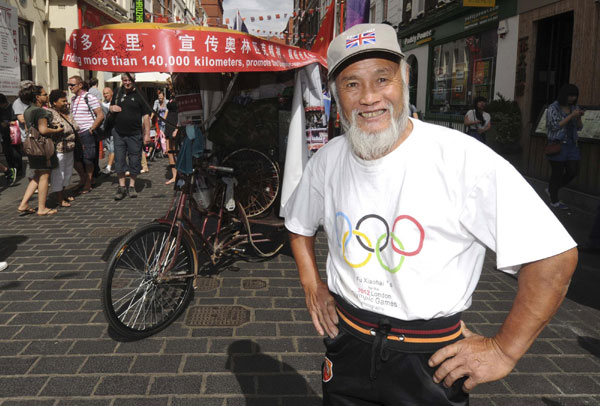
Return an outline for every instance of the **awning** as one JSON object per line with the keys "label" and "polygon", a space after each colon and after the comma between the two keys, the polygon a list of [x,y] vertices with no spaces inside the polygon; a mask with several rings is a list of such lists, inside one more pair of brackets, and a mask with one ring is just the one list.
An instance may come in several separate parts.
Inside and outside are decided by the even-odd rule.
{"label": "awning", "polygon": [[300,48],[271,41],[233,30],[181,24],[137,23],[125,23],[102,26],[94,29],[75,29],[66,45],[63,60],[63,66],[96,71],[133,72],[242,72],[281,71],[299,68],[314,63],[319,63],[326,68],[326,60],[321,56]]}

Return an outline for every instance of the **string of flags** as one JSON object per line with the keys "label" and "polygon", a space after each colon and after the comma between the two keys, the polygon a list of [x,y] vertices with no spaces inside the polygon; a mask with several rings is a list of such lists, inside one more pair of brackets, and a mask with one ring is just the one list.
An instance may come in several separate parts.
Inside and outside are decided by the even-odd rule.
{"label": "string of flags", "polygon": [[[258,15],[242,17],[243,22],[256,22],[278,20],[282,19],[284,20],[300,18],[301,19],[305,18],[307,14],[310,15],[317,13],[322,16],[328,7],[325,5],[318,8],[312,8],[305,10],[301,9],[297,9],[291,12],[268,14],[270,15]],[[233,24],[235,17],[233,18],[225,18],[225,24],[228,25]],[[250,13],[245,12],[246,15]]]}

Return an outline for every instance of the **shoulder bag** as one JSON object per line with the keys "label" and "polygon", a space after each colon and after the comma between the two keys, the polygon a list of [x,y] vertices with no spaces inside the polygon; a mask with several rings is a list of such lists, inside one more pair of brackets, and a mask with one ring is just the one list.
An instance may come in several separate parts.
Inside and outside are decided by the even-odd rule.
{"label": "shoulder bag", "polygon": [[[100,125],[94,130],[94,135],[97,141],[101,141],[111,136],[111,130],[112,124],[111,124],[114,119],[110,119],[111,115],[110,110],[103,108],[101,101],[98,101],[104,114],[104,118]],[[84,98],[89,111],[91,115],[95,120],[97,116],[91,108],[88,99],[87,93]]]}
{"label": "shoulder bag", "polygon": [[47,162],[47,166],[50,166],[50,158],[54,155],[55,149],[54,143],[50,137],[44,137],[35,127],[26,125],[26,133],[27,135],[23,144],[23,151],[28,157],[45,158]]}
{"label": "shoulder bag", "polygon": [[559,154],[561,151],[562,144],[559,140],[559,142],[547,142],[547,143],[544,148],[544,154],[547,156],[551,156]]}

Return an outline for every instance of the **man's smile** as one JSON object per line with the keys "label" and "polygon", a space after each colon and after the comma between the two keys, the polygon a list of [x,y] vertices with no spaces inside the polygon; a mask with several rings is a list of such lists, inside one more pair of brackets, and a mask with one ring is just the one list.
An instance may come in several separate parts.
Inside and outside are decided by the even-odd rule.
{"label": "man's smile", "polygon": [[385,113],[388,110],[384,109],[380,109],[380,110],[371,111],[367,112],[360,112],[359,115],[364,118],[368,119],[378,117]]}

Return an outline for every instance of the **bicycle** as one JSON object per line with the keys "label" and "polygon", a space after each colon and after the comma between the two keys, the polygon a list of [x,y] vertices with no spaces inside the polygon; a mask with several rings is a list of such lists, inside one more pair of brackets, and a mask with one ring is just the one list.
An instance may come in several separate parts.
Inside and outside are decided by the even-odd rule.
{"label": "bicycle", "polygon": [[[170,209],[164,217],[131,232],[122,239],[111,254],[102,283],[102,303],[105,316],[109,324],[118,334],[129,339],[140,339],[155,334],[168,326],[182,313],[189,303],[198,277],[204,275],[211,266],[218,266],[225,258],[244,257],[249,249],[262,258],[268,258],[277,254],[285,244],[278,239],[285,236],[282,220],[274,221],[263,218],[250,219],[245,209],[252,208],[253,214],[273,204],[277,196],[279,176],[277,166],[265,155],[258,151],[245,149],[228,155],[222,162],[228,162],[231,166],[222,166],[205,163],[195,163],[193,173],[189,175],[178,173],[175,196]],[[257,179],[260,184],[273,185],[273,179],[277,179],[277,187],[268,193],[260,190],[253,194],[247,189],[242,197],[246,200],[246,207],[236,197],[237,172],[243,173],[245,160],[235,161],[235,157],[245,157],[253,163],[251,169],[274,167],[277,174],[271,173],[266,180]],[[260,210],[255,209],[260,200]]]}

